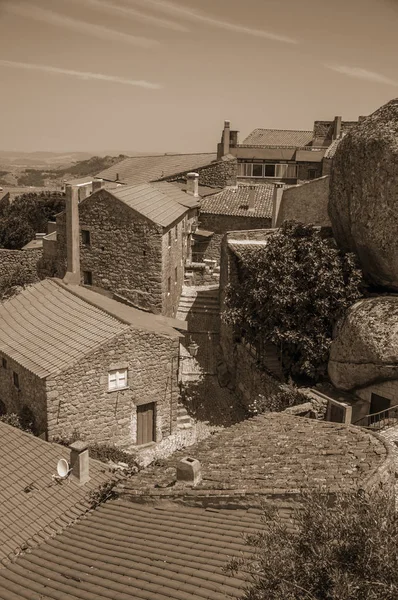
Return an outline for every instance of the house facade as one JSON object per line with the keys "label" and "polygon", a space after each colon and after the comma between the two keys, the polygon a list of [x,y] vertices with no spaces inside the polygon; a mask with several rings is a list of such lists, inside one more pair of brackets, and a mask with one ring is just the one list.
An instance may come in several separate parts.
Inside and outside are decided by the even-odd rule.
{"label": "house facade", "polygon": [[223,156],[230,155],[237,157],[237,180],[245,182],[281,181],[291,184],[318,178],[327,173],[324,160],[327,149],[339,138],[357,124],[357,121],[343,121],[341,117],[336,116],[333,121],[315,121],[313,130],[292,130],[256,129],[239,144],[238,131],[230,129],[230,121],[225,121],[221,141],[218,145],[217,156],[220,160]]}
{"label": "house facade", "polygon": [[112,292],[115,296],[128,301],[137,308],[172,317],[176,314],[184,277],[185,261],[191,257],[191,240],[193,224],[197,221],[198,208],[197,175],[191,174],[192,191],[184,192],[174,185],[166,182],[137,184],[130,186],[116,186],[111,189],[100,189],[79,201],[78,191],[72,186],[67,186],[67,209],[57,217],[55,242],[53,233],[44,240],[43,259],[46,265],[52,260],[56,276],[63,278],[68,271],[76,272],[76,278],[74,282]]}
{"label": "house facade", "polygon": [[167,319],[140,311],[78,285],[68,285],[56,279],[47,279],[29,287],[0,305],[0,396],[2,412],[30,415],[34,432],[49,439],[77,437],[89,442],[107,443],[127,447],[161,441],[176,430],[178,393],[177,378],[180,333],[170,325]]}

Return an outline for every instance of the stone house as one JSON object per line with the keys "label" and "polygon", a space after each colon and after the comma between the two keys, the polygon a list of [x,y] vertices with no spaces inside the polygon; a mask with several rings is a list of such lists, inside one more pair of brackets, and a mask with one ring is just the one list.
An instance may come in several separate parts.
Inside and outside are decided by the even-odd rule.
{"label": "stone house", "polygon": [[85,518],[16,560],[13,565],[0,571],[0,587],[4,600],[16,600],[34,597],[43,590],[48,600],[75,600],[120,598],[202,600],[221,600],[225,598],[241,599],[250,580],[250,574],[234,576],[224,570],[226,563],[248,551],[245,536],[264,529],[263,505],[275,508],[279,518],[288,531],[294,531],[298,493],[303,489],[319,489],[320,485],[332,501],[336,491],[357,493],[358,487],[367,492],[381,487],[390,493],[394,485],[394,467],[391,449],[379,437],[360,428],[273,413],[262,415],[227,428],[192,447],[190,455],[181,450],[171,458],[120,482],[116,488],[117,498],[104,503]]}
{"label": "stone house", "polygon": [[270,184],[258,185],[242,185],[227,188],[215,194],[201,199],[200,204],[199,227],[194,233],[193,237],[192,258],[193,262],[211,261],[218,265],[220,264],[221,243],[224,236],[227,232],[232,231],[270,228],[272,223],[273,199],[275,185]]}
{"label": "stone house", "polygon": [[[45,237],[43,245],[43,259],[47,271],[41,275],[56,275],[62,279],[67,271],[74,273],[74,282],[110,291],[118,297],[128,301],[138,308],[172,317],[176,314],[184,278],[185,261],[191,257],[192,231],[196,225],[199,203],[197,174],[191,174],[187,194],[176,185],[165,182],[144,183],[125,186],[115,184],[111,189],[100,189],[90,194],[79,202],[79,187],[67,186],[67,210],[57,216],[56,233]],[[53,263],[53,273],[49,272]]]}
{"label": "stone house", "polygon": [[28,414],[33,424],[34,432],[51,440],[58,437],[68,439],[77,434],[84,440],[127,447],[160,441],[176,430],[178,393],[177,378],[180,334],[171,325],[167,319],[140,311],[120,303],[105,295],[80,286],[64,283],[56,279],[47,279],[30,286],[0,305],[0,407],[2,412]]}
{"label": "stone house", "polygon": [[327,174],[327,167],[323,167],[325,155],[329,147],[346,132],[356,125],[358,121],[342,121],[341,117],[336,116],[333,121],[315,121],[313,130],[292,130],[256,129],[252,132],[239,144],[238,131],[230,129],[230,121],[225,121],[221,141],[218,145],[217,156],[219,160],[224,156],[235,156],[238,162],[237,169],[237,181],[258,183],[281,181],[291,184],[295,184],[300,181],[312,180]]}

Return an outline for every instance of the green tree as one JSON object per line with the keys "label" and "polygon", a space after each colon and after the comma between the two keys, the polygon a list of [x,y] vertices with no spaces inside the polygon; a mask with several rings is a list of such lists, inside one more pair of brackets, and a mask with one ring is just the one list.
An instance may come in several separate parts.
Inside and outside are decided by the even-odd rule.
{"label": "green tree", "polygon": [[248,584],[243,600],[396,600],[398,596],[398,518],[392,495],[380,492],[370,495],[363,492],[339,494],[333,506],[324,494],[318,491],[303,493],[294,517],[296,528],[288,528],[274,508],[264,508],[263,524],[258,533],[247,537],[248,553],[245,558],[231,560],[225,570],[233,574],[239,572],[247,578]]}
{"label": "green tree", "polygon": [[18,196],[2,213],[0,220],[0,247],[12,249],[19,249],[31,240],[37,232],[45,232],[47,229],[47,222],[55,218],[55,215],[65,209],[65,195],[60,192],[41,192],[39,193],[28,193]]}
{"label": "green tree", "polygon": [[334,325],[348,307],[361,296],[362,273],[357,267],[354,254],[342,254],[331,238],[325,238],[320,230],[312,226],[287,221],[280,229],[269,235],[266,245],[246,249],[239,265],[237,282],[228,285],[226,291],[226,306],[223,316],[225,322],[245,331],[246,336],[253,342],[270,341],[282,350],[283,365],[286,373],[293,376],[304,375],[316,380],[325,373]]}

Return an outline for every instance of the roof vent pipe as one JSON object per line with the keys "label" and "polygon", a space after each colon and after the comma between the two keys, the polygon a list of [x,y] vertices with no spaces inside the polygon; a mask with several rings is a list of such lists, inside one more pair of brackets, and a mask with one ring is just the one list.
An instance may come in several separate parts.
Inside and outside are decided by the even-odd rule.
{"label": "roof vent pipe", "polygon": [[187,194],[191,195],[196,198],[200,197],[199,196],[199,174],[194,172],[190,172],[188,173],[187,174],[187,191],[186,189]]}
{"label": "roof vent pipe", "polygon": [[200,462],[196,459],[190,457],[186,457],[177,462],[176,478],[178,482],[184,483],[188,485],[195,485],[199,483],[202,479],[201,474],[201,467]]}

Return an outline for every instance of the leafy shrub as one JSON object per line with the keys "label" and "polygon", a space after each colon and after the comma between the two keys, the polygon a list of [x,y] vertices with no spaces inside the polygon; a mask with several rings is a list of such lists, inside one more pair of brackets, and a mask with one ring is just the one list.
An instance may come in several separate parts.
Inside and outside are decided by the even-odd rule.
{"label": "leafy shrub", "polygon": [[0,301],[3,301],[11,297],[17,293],[20,288],[35,282],[37,279],[36,275],[20,267],[16,267],[15,269],[8,274],[0,277]]}
{"label": "leafy shrub", "polygon": [[285,374],[292,376],[306,376],[316,380],[325,375],[334,324],[361,295],[362,272],[357,268],[355,255],[342,253],[331,239],[325,239],[320,230],[312,226],[286,221],[281,228],[268,236],[266,245],[247,249],[239,264],[238,281],[226,288],[226,308],[222,316],[223,320],[237,329],[244,330],[248,340],[254,343],[270,341],[282,350],[282,360]]}
{"label": "leafy shrub", "polygon": [[279,412],[283,411],[287,408],[305,403],[309,401],[308,397],[298,389],[292,386],[287,385],[283,385],[278,392],[268,397],[260,395],[249,405],[246,407],[250,416],[254,416],[266,412]]}
{"label": "leafy shrub", "polygon": [[2,422],[22,430],[29,433],[32,433],[32,422],[28,420],[22,415],[22,416],[15,413],[9,413],[0,415],[0,422]]}
{"label": "leafy shrub", "polygon": [[398,596],[398,517],[391,495],[380,492],[370,495],[363,492],[339,494],[332,508],[326,496],[319,491],[305,493],[301,495],[300,506],[295,513],[296,531],[288,530],[279,517],[277,509],[270,507],[264,509],[264,530],[247,537],[247,543],[252,548],[248,557],[230,561],[226,568],[226,572],[250,574],[250,582],[242,598],[249,600],[396,600]]}

